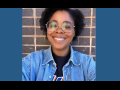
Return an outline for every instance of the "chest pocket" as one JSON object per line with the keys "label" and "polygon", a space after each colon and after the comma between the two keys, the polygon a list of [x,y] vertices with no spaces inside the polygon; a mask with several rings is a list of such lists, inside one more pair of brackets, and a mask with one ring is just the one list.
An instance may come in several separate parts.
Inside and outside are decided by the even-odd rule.
{"label": "chest pocket", "polygon": [[65,70],[67,70],[66,76],[67,74],[67,80],[70,81],[84,81],[85,79],[83,70],[81,65],[76,66],[76,65],[71,64],[71,65],[67,67],[69,68]]}

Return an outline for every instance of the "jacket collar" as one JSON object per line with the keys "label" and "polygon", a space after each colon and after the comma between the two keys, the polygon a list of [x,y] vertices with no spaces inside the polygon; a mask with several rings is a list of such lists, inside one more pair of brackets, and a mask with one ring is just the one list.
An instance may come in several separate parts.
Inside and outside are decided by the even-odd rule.
{"label": "jacket collar", "polygon": [[[53,61],[55,63],[54,59],[52,55],[51,44],[50,47],[48,49],[44,50],[44,59],[42,65],[44,65],[50,62],[51,61]],[[77,59],[77,57],[76,53],[73,49],[71,45],[70,44],[70,49],[71,53],[70,58],[67,64],[66,63],[66,67],[68,65],[70,61],[75,65],[77,66],[80,65],[80,60]]]}
{"label": "jacket collar", "polygon": [[[72,62],[75,66],[79,66],[80,64],[80,59],[79,61],[78,56],[76,52],[76,50],[75,52],[70,44],[71,55],[69,61],[73,61]],[[80,56],[79,55],[79,57],[80,57]]]}
{"label": "jacket collar", "polygon": [[54,61],[52,54],[51,45],[50,46],[48,49],[44,50],[43,54],[44,52],[43,56],[44,55],[43,65],[44,65],[51,61]]}

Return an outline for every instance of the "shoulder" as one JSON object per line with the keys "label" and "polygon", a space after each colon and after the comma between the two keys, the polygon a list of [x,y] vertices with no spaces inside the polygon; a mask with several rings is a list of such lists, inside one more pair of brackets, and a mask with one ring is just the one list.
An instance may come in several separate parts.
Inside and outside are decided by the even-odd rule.
{"label": "shoulder", "polygon": [[76,51],[74,51],[74,55],[77,59],[85,62],[89,60],[89,59],[93,59],[93,57],[89,55]]}
{"label": "shoulder", "polygon": [[43,50],[39,50],[39,51],[32,52],[23,58],[22,59],[22,60],[35,58],[36,57],[40,56],[40,54],[41,54]]}
{"label": "shoulder", "polygon": [[22,57],[22,62],[26,64],[28,64],[35,63],[33,62],[39,63],[43,57],[44,53],[43,55],[44,49],[41,50],[37,51],[36,51],[29,54],[23,58]]}
{"label": "shoulder", "polygon": [[79,61],[81,65],[86,68],[91,67],[95,67],[96,62],[94,61],[92,56],[86,54],[76,51],[74,51],[74,57],[78,63]]}
{"label": "shoulder", "polygon": [[81,66],[83,69],[86,81],[87,80],[92,81],[96,80],[96,61],[94,61],[92,56],[81,53],[77,51],[74,51],[74,56],[77,58],[75,59],[79,61]]}

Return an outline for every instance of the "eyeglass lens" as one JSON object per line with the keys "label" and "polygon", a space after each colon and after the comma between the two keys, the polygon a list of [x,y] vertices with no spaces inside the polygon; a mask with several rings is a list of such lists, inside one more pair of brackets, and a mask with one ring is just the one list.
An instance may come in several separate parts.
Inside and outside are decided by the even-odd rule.
{"label": "eyeglass lens", "polygon": [[[57,30],[59,26],[56,21],[51,21],[47,23],[47,28],[49,31],[53,31]],[[73,31],[73,27],[72,24],[70,22],[64,22],[61,27],[64,32],[71,32],[72,29]]]}

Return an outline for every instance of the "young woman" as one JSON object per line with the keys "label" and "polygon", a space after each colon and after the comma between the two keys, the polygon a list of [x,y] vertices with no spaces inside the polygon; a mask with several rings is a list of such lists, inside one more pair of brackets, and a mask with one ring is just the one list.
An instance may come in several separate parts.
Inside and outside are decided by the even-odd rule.
{"label": "young woman", "polygon": [[78,34],[80,34],[83,29],[84,25],[84,17],[80,10],[75,9],[75,10],[68,8],[46,8],[43,12],[41,16],[40,23],[41,29],[45,31],[46,32],[46,36],[49,41],[51,44],[49,48],[47,49],[43,49],[39,51],[33,52],[22,59],[22,80],[25,81],[95,81],[96,79],[96,63],[91,56],[81,53],[77,51],[74,51],[70,43],[77,38]]}

